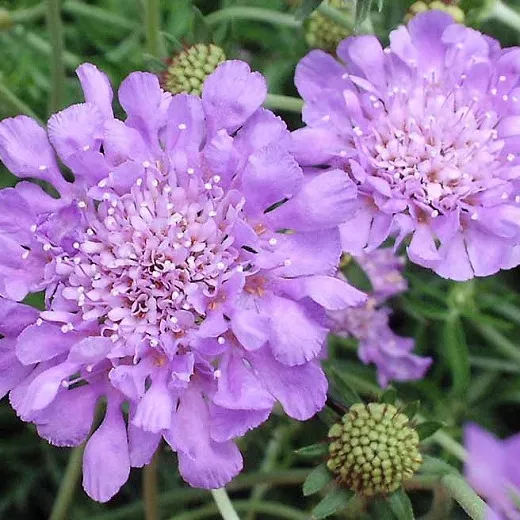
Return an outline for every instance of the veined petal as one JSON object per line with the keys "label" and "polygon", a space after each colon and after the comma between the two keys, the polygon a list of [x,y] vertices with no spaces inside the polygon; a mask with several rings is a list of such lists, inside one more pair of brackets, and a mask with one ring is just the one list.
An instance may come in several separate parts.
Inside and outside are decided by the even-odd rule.
{"label": "veined petal", "polygon": [[113,94],[109,79],[107,75],[99,70],[95,65],[88,63],[84,63],[76,69],[76,73],[80,81],[85,97],[86,102],[96,106],[103,117],[107,120],[113,118],[112,104]]}

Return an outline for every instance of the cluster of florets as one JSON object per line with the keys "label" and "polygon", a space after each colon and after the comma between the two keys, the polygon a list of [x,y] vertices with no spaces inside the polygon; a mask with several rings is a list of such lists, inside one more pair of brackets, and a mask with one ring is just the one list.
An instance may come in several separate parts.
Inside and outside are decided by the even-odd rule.
{"label": "cluster of florets", "polygon": [[[90,496],[102,502],[111,498],[127,480],[130,468],[148,464],[162,438],[177,452],[181,476],[194,487],[221,488],[241,470],[242,457],[233,440],[266,420],[277,400],[292,418],[307,419],[324,406],[328,384],[318,362],[328,331],[325,312],[363,303],[364,295],[334,276],[341,252],[338,226],[351,211],[357,190],[340,169],[307,176],[289,153],[290,135],[282,120],[260,107],[266,95],[266,81],[242,62],[231,61],[222,64],[205,81],[202,97],[169,94],[161,89],[156,75],[134,72],[120,85],[119,102],[128,115],[124,122],[113,117],[112,91],[108,78],[91,64],[77,69],[87,102],[71,106],[51,117],[46,130],[24,115],[0,122],[0,158],[15,175],[53,185],[60,197],[54,199],[37,184],[25,180],[0,192],[0,389],[22,419],[35,424],[41,436],[58,446],[76,446],[89,438],[97,403],[107,403],[101,424],[86,443],[82,483]],[[29,293],[45,291],[45,310],[41,312],[20,303]],[[67,181],[59,169],[56,154],[74,175],[74,182]]]}
{"label": "cluster of florets", "polygon": [[422,463],[422,457],[418,449],[419,437],[416,431],[410,426],[408,417],[389,403],[354,404],[340,422],[333,425],[329,431],[329,458],[326,466],[335,474],[339,483],[363,496],[391,493],[395,491],[418,470]]}
{"label": "cluster of florets", "polygon": [[401,26],[390,34],[390,47],[384,49],[374,36],[347,37],[337,48],[338,61],[323,51],[311,51],[299,64],[296,71],[296,84],[305,102],[303,117],[308,126],[293,133],[293,148],[300,163],[310,166],[341,168],[357,184],[361,209],[342,228],[344,250],[353,254],[375,249],[389,237],[395,237],[396,247],[409,237],[408,257],[414,262],[432,269],[441,276],[458,280],[487,275],[518,264],[520,235],[520,158],[518,154],[520,95],[519,48],[501,49],[497,42],[472,29],[456,24],[448,14],[438,11],[429,11],[415,17],[407,27]]}
{"label": "cluster of florets", "polygon": [[358,356],[365,364],[374,363],[377,369],[377,378],[380,385],[385,388],[390,381],[409,381],[423,378],[432,362],[432,358],[413,355],[415,343],[413,339],[400,336],[394,333],[389,324],[391,310],[387,303],[388,299],[407,290],[407,283],[402,273],[405,264],[404,258],[396,256],[391,248],[383,248],[354,258],[365,272],[372,287],[365,304],[359,307],[347,309],[343,311],[328,311],[332,332],[343,337],[352,337],[358,340]]}
{"label": "cluster of florets", "polygon": [[[305,26],[305,33],[306,39],[310,47],[315,48],[322,49],[328,52],[333,52],[341,41],[352,33],[352,30],[336,22],[320,11],[316,10],[307,18]],[[348,18],[353,18],[353,10],[351,5],[347,6],[340,0],[328,0],[327,4],[336,8]]]}
{"label": "cluster of florets", "polygon": [[459,0],[418,0],[411,5],[408,11],[406,18],[407,21],[411,20],[415,15],[431,10],[439,10],[445,12],[453,17],[454,21],[458,23],[464,23],[465,17],[465,12],[457,5]]}

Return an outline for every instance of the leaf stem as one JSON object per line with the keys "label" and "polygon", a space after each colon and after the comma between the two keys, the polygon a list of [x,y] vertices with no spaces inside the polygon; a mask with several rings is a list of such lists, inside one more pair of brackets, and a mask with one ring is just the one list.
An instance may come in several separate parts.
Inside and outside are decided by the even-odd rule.
{"label": "leaf stem", "polygon": [[490,12],[486,17],[488,19],[494,19],[503,23],[518,32],[520,32],[520,14],[515,10],[507,5],[501,0],[496,0]]}
{"label": "leaf stem", "polygon": [[216,505],[223,519],[224,520],[240,520],[226,491],[224,488],[210,490]]}
{"label": "leaf stem", "polygon": [[463,478],[453,474],[449,474],[444,476],[441,480],[442,485],[450,497],[456,501],[473,520],[485,520],[487,505],[466,482]]}
{"label": "leaf stem", "polygon": [[234,6],[219,10],[209,14],[205,17],[207,25],[213,25],[234,19],[245,19],[265,22],[288,27],[295,28],[301,27],[302,23],[295,19],[293,15],[275,11],[266,8],[242,6]]}
{"label": "leaf stem", "polygon": [[49,102],[49,112],[53,113],[62,107],[65,91],[65,67],[63,57],[64,49],[63,26],[61,16],[61,0],[47,0],[47,24],[50,36],[52,49],[51,64],[52,85]]}
{"label": "leaf stem", "polygon": [[84,443],[72,450],[65,472],[62,479],[60,488],[52,509],[49,520],[66,520],[70,517],[68,513],[71,504],[73,500],[76,488],[82,469],[82,460],[84,448]]}
{"label": "leaf stem", "polygon": [[144,11],[146,32],[147,48],[147,52],[154,57],[161,58],[163,54],[162,38],[161,33],[161,17],[160,0],[144,0]]}
{"label": "leaf stem", "polygon": [[103,8],[73,0],[66,0],[63,6],[63,10],[68,13],[79,17],[83,17],[92,21],[111,26],[117,28],[131,31],[137,29],[137,24],[124,17],[118,15],[113,12]]}
{"label": "leaf stem", "polygon": [[157,470],[158,460],[158,453],[156,452],[149,464],[144,467],[143,472],[143,495],[145,510],[145,520],[159,520],[158,497]]}
{"label": "leaf stem", "polygon": [[46,13],[47,8],[45,2],[40,3],[36,5],[36,6],[18,9],[10,12],[9,15],[11,20],[15,23],[25,23],[34,21],[44,17]]}
{"label": "leaf stem", "polygon": [[300,113],[302,109],[303,105],[303,101],[301,99],[289,96],[273,94],[268,94],[264,102],[264,106],[269,109],[286,111],[291,112]]}

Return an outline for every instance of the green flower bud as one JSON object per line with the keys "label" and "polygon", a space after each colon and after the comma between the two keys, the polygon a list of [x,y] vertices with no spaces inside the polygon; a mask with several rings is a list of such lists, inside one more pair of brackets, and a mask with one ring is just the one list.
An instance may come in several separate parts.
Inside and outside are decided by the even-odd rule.
{"label": "green flower bud", "polygon": [[459,2],[456,0],[420,0],[411,5],[406,16],[405,21],[408,21],[416,15],[429,10],[440,10],[450,14],[456,23],[464,23],[465,19],[465,14],[463,10],[455,4]]}
{"label": "green flower bud", "polygon": [[335,474],[339,483],[363,496],[392,493],[398,489],[404,481],[412,477],[422,464],[422,457],[419,451],[419,436],[409,423],[409,418],[389,403],[354,404],[340,422],[329,429],[329,456],[327,465],[331,472]]}
{"label": "green flower bud", "polygon": [[221,63],[226,59],[224,52],[221,48],[213,44],[208,44],[198,43],[185,49],[171,59],[167,69],[162,76],[162,87],[173,94],[186,93],[200,96],[202,92],[202,87],[205,80],[217,67]]}
{"label": "green flower bud", "polygon": [[[336,22],[321,12],[316,10],[308,18],[305,25],[305,34],[307,42],[310,47],[322,49],[328,52],[334,52],[341,41],[351,35],[351,31]],[[352,9],[340,0],[329,0],[327,3],[331,6],[352,17]]]}

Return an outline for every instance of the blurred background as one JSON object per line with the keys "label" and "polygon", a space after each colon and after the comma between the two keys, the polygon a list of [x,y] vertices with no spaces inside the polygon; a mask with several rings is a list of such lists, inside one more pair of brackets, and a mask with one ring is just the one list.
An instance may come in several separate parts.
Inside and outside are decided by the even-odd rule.
{"label": "blurred background", "polygon": [[[74,70],[81,63],[89,60],[108,74],[115,88],[130,71],[147,70],[161,74],[168,60],[185,45],[209,41],[221,46],[228,58],[242,58],[267,77],[270,93],[297,97],[293,81],[295,65],[314,46],[327,46],[354,30],[354,10],[349,0],[343,8],[352,21],[352,27],[337,26],[323,15],[302,19],[307,13],[297,1],[269,0],[163,0],[161,4],[162,48],[159,56],[154,54],[145,38],[145,9],[138,0],[61,1],[62,35],[66,81],[57,85],[53,78],[53,45],[59,37],[46,22],[47,4],[36,0],[0,1],[0,118],[26,112],[46,122],[52,108],[59,108],[83,100]],[[460,441],[462,423],[476,421],[503,437],[519,431],[520,381],[520,302],[518,270],[514,270],[489,279],[461,284],[445,281],[420,268],[407,266],[405,273],[410,290],[390,302],[393,310],[391,325],[398,334],[415,338],[417,353],[434,357],[434,364],[425,380],[396,386],[399,398],[406,403],[421,400],[421,412],[427,419],[442,421],[451,437]],[[246,464],[244,473],[229,487],[246,520],[269,518],[305,519],[318,497],[303,498],[301,484],[316,461],[297,456],[295,449],[325,439],[331,412],[326,412],[303,425],[278,415],[240,441]],[[33,520],[48,518],[67,467],[70,450],[52,447],[38,437],[33,427],[18,420],[5,398],[0,405],[0,519]],[[208,492],[188,489],[178,476],[175,455],[164,449],[158,465],[161,518],[181,520],[217,517]],[[457,4],[467,23],[498,38],[504,47],[520,43],[520,1],[465,0]],[[102,505],[89,501],[78,487],[68,519],[110,520],[144,518],[140,470],[133,470],[130,481],[110,504]],[[333,390],[341,401],[343,380],[369,400],[379,396],[374,367],[363,365],[356,356],[356,341],[332,338],[328,366],[334,365]],[[374,1],[372,16],[359,27],[360,32],[373,30],[386,42],[390,30],[414,13],[410,0],[386,0],[380,13]],[[271,18],[246,19],[229,16],[230,9],[244,6],[272,10]],[[431,495],[415,490],[411,495],[417,513],[427,513]],[[292,129],[302,124],[298,112],[280,111]],[[13,185],[14,178],[2,167],[0,174],[0,186]],[[366,288],[366,278],[354,268],[350,273],[359,287]],[[272,476],[268,484],[259,483],[258,471],[269,472]],[[432,445],[431,452],[453,462],[452,456]],[[464,518],[462,513],[454,508],[449,518]],[[35,297],[29,302],[37,307],[42,303]]]}

